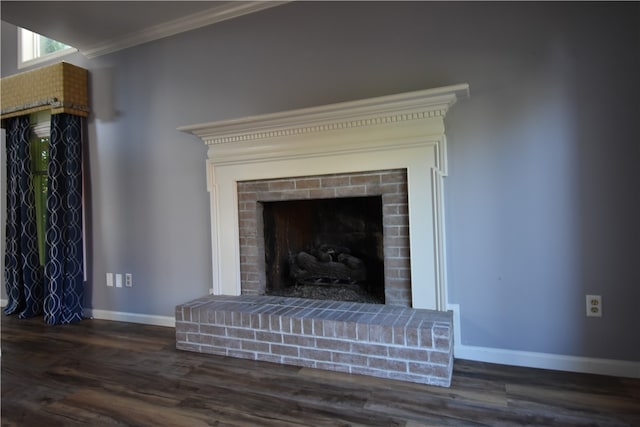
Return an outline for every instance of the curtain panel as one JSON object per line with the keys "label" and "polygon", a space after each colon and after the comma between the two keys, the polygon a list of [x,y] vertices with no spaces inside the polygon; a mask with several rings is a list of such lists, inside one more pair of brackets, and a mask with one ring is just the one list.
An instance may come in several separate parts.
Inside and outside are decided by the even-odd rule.
{"label": "curtain panel", "polygon": [[51,130],[49,148],[47,208],[47,221],[45,243],[45,283],[44,316],[46,324],[64,324],[81,320],[83,311],[83,262],[82,189],[82,147],[83,117],[64,113],[51,115]]}
{"label": "curtain panel", "polygon": [[7,119],[6,124],[7,202],[5,264],[5,285],[9,302],[3,311],[7,314],[18,313],[20,318],[27,318],[42,314],[43,300],[43,278],[39,260],[36,225],[35,200],[31,170],[30,137],[31,130],[28,115]]}
{"label": "curtain panel", "polygon": [[34,191],[32,178],[30,141],[31,131],[28,115],[7,119],[7,211],[5,265],[5,284],[9,303],[3,312],[8,315],[18,313],[21,319],[44,314],[46,324],[65,324],[82,320],[84,285],[83,262],[82,147],[84,118],[64,113],[51,115],[51,127],[49,143],[47,208],[47,221],[45,229],[45,263],[42,269],[39,260]]}

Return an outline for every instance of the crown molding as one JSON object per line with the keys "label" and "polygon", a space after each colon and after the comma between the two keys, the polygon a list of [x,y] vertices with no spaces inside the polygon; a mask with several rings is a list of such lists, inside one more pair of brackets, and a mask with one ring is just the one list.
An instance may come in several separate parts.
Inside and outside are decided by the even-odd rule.
{"label": "crown molding", "polygon": [[209,9],[160,24],[145,28],[139,31],[131,33],[93,45],[80,51],[84,55],[89,58],[93,58],[170,36],[189,31],[238,17],[288,3],[290,1],[244,1],[240,2],[232,1],[224,4],[215,6]]}

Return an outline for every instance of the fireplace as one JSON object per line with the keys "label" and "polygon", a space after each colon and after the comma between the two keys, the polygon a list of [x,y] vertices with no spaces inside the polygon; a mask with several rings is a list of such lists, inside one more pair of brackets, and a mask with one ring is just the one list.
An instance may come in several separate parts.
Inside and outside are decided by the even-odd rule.
{"label": "fireplace", "polygon": [[382,196],[370,196],[265,202],[259,203],[263,214],[264,266],[266,278],[265,294],[295,297],[377,303],[384,303],[384,271],[382,213]]}
{"label": "fireplace", "polygon": [[[247,295],[261,295],[266,294],[320,298],[411,306],[407,173],[405,169],[397,169],[252,181],[245,181],[237,183],[239,218],[241,293]],[[301,269],[296,259],[320,251],[320,256],[315,256],[318,274],[295,274]],[[320,274],[331,265],[335,265],[344,274]],[[339,264],[352,263],[363,263],[361,269],[345,269]],[[336,245],[351,253],[322,254],[328,251],[336,252]],[[335,264],[341,254],[344,262]]]}
{"label": "fireplace", "polygon": [[[385,282],[405,282],[397,287],[390,286],[393,296],[385,289],[385,302],[413,307],[440,310],[446,310],[446,290],[442,185],[447,172],[444,115],[457,99],[468,95],[468,85],[453,86],[351,102],[185,127],[179,129],[199,136],[209,148],[206,168],[211,211],[212,266],[213,278],[210,293],[216,295],[258,294],[263,292],[267,275],[259,267],[260,261],[246,262],[250,258],[263,256],[264,249],[255,232],[246,234],[243,224],[257,221],[255,204],[272,201],[286,195],[290,200],[311,198],[310,194],[329,190],[343,197],[350,192],[357,197],[365,195],[358,192],[366,185],[356,185],[345,188],[304,188],[322,177],[334,176],[365,176],[372,171],[390,171],[403,170],[406,175],[406,215],[407,226],[385,229],[383,253],[402,252],[403,256],[384,255]],[[245,200],[244,183],[271,182],[268,190],[261,192],[266,198]],[[294,182],[295,188],[278,189]],[[385,242],[404,241],[399,245]]]}
{"label": "fireplace", "polygon": [[[210,295],[176,306],[176,345],[177,349],[445,386],[450,385],[453,366],[452,312],[446,312],[446,289],[442,185],[447,172],[444,115],[457,99],[468,95],[467,84],[423,91],[179,128],[200,137],[209,148],[206,167],[211,216],[212,272]],[[305,298],[285,293],[305,287],[339,290],[341,297],[331,293],[327,299]],[[343,296],[351,290],[377,300],[357,303]]]}

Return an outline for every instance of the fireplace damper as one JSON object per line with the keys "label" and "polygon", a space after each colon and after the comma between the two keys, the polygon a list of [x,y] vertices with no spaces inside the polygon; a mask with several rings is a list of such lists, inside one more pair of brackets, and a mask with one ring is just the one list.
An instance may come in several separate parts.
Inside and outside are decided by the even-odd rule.
{"label": "fireplace damper", "polygon": [[272,295],[377,303],[385,303],[382,210],[382,196],[373,196],[267,202],[262,202],[263,224],[265,244],[266,293]]}

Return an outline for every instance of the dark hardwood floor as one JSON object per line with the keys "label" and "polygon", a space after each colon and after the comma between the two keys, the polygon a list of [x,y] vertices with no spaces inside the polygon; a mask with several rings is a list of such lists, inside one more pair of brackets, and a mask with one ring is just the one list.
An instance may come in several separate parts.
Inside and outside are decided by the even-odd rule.
{"label": "dark hardwood floor", "polygon": [[455,364],[452,387],[448,389],[253,361],[175,351],[174,329],[96,320],[86,320],[74,325],[50,327],[43,324],[41,319],[20,320],[2,315],[1,393],[2,426],[196,426],[217,425],[240,426],[328,426],[343,425],[390,426],[446,426],[559,425],[640,426],[640,380],[511,367],[458,360]]}

